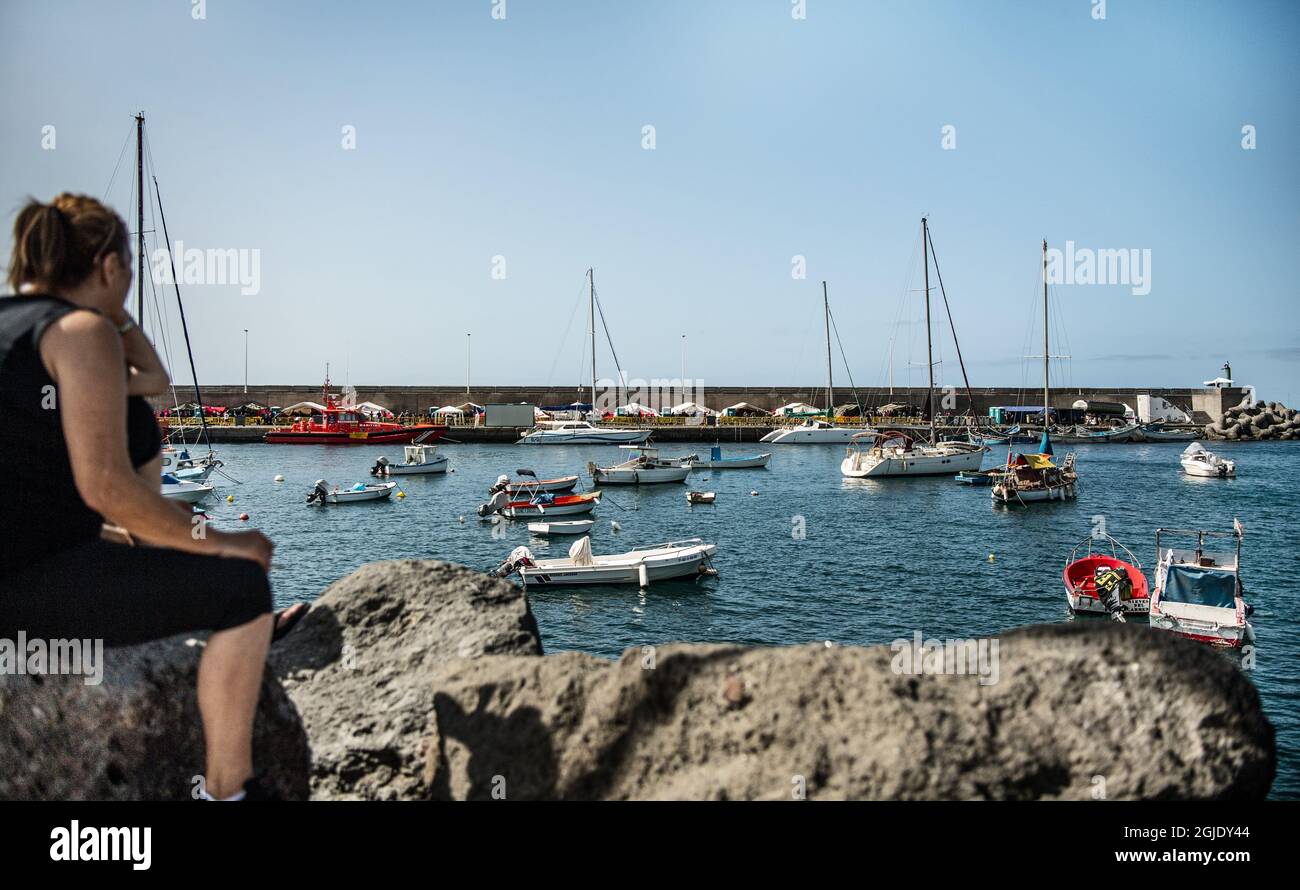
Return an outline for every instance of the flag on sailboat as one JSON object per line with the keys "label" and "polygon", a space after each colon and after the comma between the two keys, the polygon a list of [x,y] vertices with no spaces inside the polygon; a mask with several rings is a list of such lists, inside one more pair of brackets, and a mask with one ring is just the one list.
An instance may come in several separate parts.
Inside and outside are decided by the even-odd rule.
{"label": "flag on sailboat", "polygon": [[1054,454],[1049,435],[1045,428],[1039,446],[1039,453],[1051,456]]}

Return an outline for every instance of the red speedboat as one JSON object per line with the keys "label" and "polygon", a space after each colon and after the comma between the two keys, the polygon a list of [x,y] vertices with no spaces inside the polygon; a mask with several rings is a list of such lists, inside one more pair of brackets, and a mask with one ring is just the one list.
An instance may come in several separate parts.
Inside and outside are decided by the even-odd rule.
{"label": "red speedboat", "polygon": [[[1063,571],[1063,577],[1070,609],[1076,613],[1109,614],[1117,620],[1123,620],[1124,613],[1149,613],[1150,598],[1146,579],[1137,560],[1129,550],[1110,536],[1102,534],[1097,536],[1090,535],[1075,547]],[[1110,555],[1093,551],[1094,546],[1109,544]],[[1123,551],[1130,561],[1119,558],[1118,551]],[[1086,545],[1087,550],[1081,558],[1077,552]]]}
{"label": "red speedboat", "polygon": [[324,406],[322,411],[314,413],[308,418],[294,422],[291,426],[274,428],[264,435],[264,441],[273,444],[323,444],[356,445],[424,443],[435,442],[448,432],[446,425],[424,424],[405,426],[395,422],[373,420],[354,408],[338,405],[329,390],[329,382],[327,377],[323,390]]}

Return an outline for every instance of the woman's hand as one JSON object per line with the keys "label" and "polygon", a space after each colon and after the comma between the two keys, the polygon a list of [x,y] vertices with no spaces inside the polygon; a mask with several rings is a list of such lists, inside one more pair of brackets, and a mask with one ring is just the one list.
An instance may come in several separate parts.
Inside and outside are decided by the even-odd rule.
{"label": "woman's hand", "polygon": [[217,554],[224,557],[249,559],[261,565],[264,571],[269,571],[274,544],[264,534],[256,530],[231,532],[208,531],[209,537],[216,537]]}

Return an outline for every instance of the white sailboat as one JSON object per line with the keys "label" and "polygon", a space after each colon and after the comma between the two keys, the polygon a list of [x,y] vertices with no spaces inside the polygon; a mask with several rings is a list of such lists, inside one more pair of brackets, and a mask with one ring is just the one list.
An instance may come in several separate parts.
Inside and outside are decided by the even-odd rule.
{"label": "white sailboat", "polygon": [[934,404],[934,366],[931,337],[928,237],[928,220],[922,217],[922,234],[925,302],[927,331],[929,441],[922,443],[901,432],[857,432],[841,465],[842,475],[849,478],[868,478],[910,476],[954,475],[960,472],[977,472],[980,468],[986,448],[981,444],[964,441],[937,441]]}
{"label": "white sailboat", "polygon": [[796,426],[779,428],[768,433],[758,441],[765,443],[790,445],[797,444],[842,444],[850,442],[855,435],[864,431],[862,427],[839,427],[829,420],[835,416],[835,410],[831,345],[830,313],[827,292],[827,283],[823,281],[823,295],[827,361],[827,400],[826,419],[809,418]]}

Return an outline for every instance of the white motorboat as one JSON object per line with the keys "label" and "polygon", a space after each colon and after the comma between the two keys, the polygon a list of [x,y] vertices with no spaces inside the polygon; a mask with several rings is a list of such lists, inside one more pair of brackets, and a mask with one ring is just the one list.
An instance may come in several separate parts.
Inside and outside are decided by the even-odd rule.
{"label": "white motorboat", "polygon": [[596,426],[587,421],[543,421],[517,441],[517,444],[549,445],[596,444],[643,444],[651,434],[651,430],[609,428]]}
{"label": "white motorboat", "polygon": [[530,533],[545,536],[567,536],[588,534],[593,528],[595,524],[594,519],[550,522],[530,522],[527,527]]}
{"label": "white motorboat", "polygon": [[342,489],[337,486],[331,489],[325,480],[318,480],[307,499],[308,504],[315,502],[323,504],[343,504],[379,500],[389,498],[396,486],[397,482],[369,483],[357,483],[350,488]]}
{"label": "white motorboat", "polygon": [[162,450],[161,470],[164,475],[169,475],[181,481],[205,482],[213,471],[223,466],[223,462],[216,458],[215,452],[210,451],[204,456],[197,458],[191,456],[187,449],[178,449],[167,444]]}
{"label": "white motorboat", "polygon": [[619,448],[637,452],[635,457],[610,467],[600,467],[590,462],[588,468],[595,484],[629,484],[633,485],[680,482],[685,480],[691,471],[695,455],[678,458],[660,458],[657,449],[651,447],[623,445]]}
{"label": "white motorboat", "polygon": [[188,481],[179,479],[171,474],[162,474],[161,479],[161,493],[163,497],[190,504],[196,503],[214,491],[214,485],[201,481]]}
{"label": "white motorboat", "polygon": [[960,472],[974,472],[980,469],[985,447],[967,442],[940,442],[933,444],[918,443],[905,433],[892,432],[879,434],[861,433],[853,440],[841,465],[842,475],[852,478],[869,478],[906,476],[954,475]]}
{"label": "white motorboat", "polygon": [[504,490],[510,494],[530,494],[538,492],[548,492],[552,493],[571,492],[576,486],[579,479],[578,475],[571,475],[542,480],[537,480],[534,473],[530,470],[521,469],[516,471],[520,476],[531,476],[533,480],[523,479],[512,483],[506,475],[499,476],[497,480],[497,486],[504,485]]}
{"label": "white motorboat", "polygon": [[841,427],[824,420],[811,418],[795,426],[774,430],[761,438],[760,442],[775,444],[842,444],[850,442],[855,435],[875,431],[861,427]]}
{"label": "white motorboat", "polygon": [[[1239,573],[1243,528],[1235,519],[1233,531],[1156,529],[1157,562],[1154,591],[1150,600],[1150,627],[1218,647],[1237,649],[1254,640],[1254,631],[1248,619],[1253,610],[1245,603]],[[1205,538],[1233,538],[1236,552],[1208,553],[1205,549]],[[1197,539],[1194,550],[1161,547],[1161,535]]]}
{"label": "white motorboat", "polygon": [[384,457],[380,457],[369,473],[373,476],[412,475],[446,473],[449,461],[446,455],[437,454],[437,445],[412,444],[404,446],[404,461],[400,464],[392,464]]}
{"label": "white motorboat", "polygon": [[732,457],[723,457],[721,448],[715,445],[711,449],[710,455],[708,459],[695,458],[691,463],[692,469],[737,469],[760,468],[766,467],[771,457],[771,453],[762,453],[755,455],[751,455]]}
{"label": "white motorboat", "polygon": [[1180,461],[1185,473],[1191,476],[1225,478],[1235,478],[1235,461],[1225,459],[1207,450],[1198,442],[1193,442],[1184,450]]}
{"label": "white motorboat", "polygon": [[526,547],[515,548],[505,562],[491,573],[497,577],[506,577],[517,573],[526,587],[608,584],[635,584],[646,588],[653,582],[712,574],[711,559],[716,552],[716,545],[708,544],[697,538],[671,542],[635,549],[624,553],[598,556],[591,552],[590,537],[583,537],[572,546],[567,558],[537,560]]}

